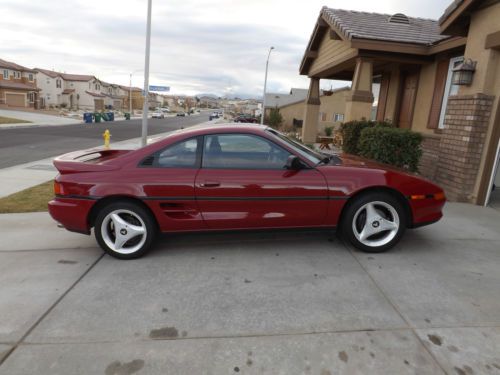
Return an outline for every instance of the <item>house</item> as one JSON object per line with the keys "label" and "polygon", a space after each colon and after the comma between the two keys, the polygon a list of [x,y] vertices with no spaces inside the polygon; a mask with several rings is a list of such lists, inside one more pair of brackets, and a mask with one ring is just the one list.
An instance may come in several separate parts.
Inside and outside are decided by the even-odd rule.
{"label": "house", "polygon": [[104,105],[106,109],[112,108],[110,109],[120,110],[124,107],[124,103],[126,95],[120,90],[120,86],[118,85],[101,81],[101,94],[104,95]]}
{"label": "house", "polygon": [[39,68],[35,68],[39,75],[37,83],[40,90],[41,101],[43,107],[63,107],[73,109],[89,110],[91,111],[104,109],[106,95],[101,93],[102,82],[92,75],[68,74]]}
{"label": "house", "polygon": [[[319,108],[317,126],[314,134],[323,134],[326,127],[331,127],[338,128],[344,120],[344,111],[347,97],[350,87],[343,87],[337,89],[324,91],[320,98],[321,103]],[[269,112],[271,108],[278,108],[283,119],[282,125],[287,129],[303,126],[303,122],[306,105],[306,101],[307,90],[301,89],[306,95],[299,95],[292,100],[291,95],[279,95],[279,98],[274,97],[274,99],[268,107],[268,98],[266,95],[266,116],[269,116]],[[271,96],[276,94],[270,94]]]}
{"label": "house", "polygon": [[[135,87],[123,86],[119,86],[119,94],[123,99],[123,108],[128,111],[132,108],[132,110],[142,110],[144,101],[143,91],[141,88]],[[132,107],[130,105],[132,102]]]}
{"label": "house", "polygon": [[6,60],[0,59],[0,104],[15,107],[39,108],[39,90],[37,87],[37,73],[36,71]]}
{"label": "house", "polygon": [[396,126],[419,132],[424,136],[423,153],[420,172],[441,185],[450,199],[481,204],[487,204],[497,167],[500,130],[500,69],[498,63],[500,55],[500,2],[477,0],[454,0],[438,21],[411,17],[401,14],[391,15],[323,8],[320,13],[300,66],[300,73],[311,78],[304,117],[303,138],[305,142],[312,142],[316,137],[321,100],[319,87],[321,78],[351,81],[351,88],[347,94],[344,115],[345,121],[369,118],[392,121]]}
{"label": "house", "polygon": [[276,93],[265,93],[265,107],[264,109],[265,113],[265,117],[269,116],[271,109],[276,108],[280,108],[289,104],[294,103],[301,102],[305,100],[307,96],[308,90],[306,89],[292,88],[288,94]]}

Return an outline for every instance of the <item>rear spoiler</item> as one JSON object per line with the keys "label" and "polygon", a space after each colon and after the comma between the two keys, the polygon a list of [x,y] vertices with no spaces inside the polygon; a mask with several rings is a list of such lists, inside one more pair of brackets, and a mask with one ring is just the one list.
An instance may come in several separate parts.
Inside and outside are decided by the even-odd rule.
{"label": "rear spoiler", "polygon": [[119,169],[119,166],[115,165],[107,164],[105,162],[130,152],[130,150],[118,150],[96,149],[92,149],[88,150],[77,151],[65,154],[55,158],[53,163],[57,170],[62,174],[93,172],[110,171]]}

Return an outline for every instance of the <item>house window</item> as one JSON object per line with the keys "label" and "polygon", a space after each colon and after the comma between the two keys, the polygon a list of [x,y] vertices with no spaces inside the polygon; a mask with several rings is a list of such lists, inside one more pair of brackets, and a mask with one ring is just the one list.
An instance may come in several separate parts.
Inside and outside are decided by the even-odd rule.
{"label": "house window", "polygon": [[59,79],[57,79],[56,82],[56,88],[61,88],[62,86],[62,81]]}
{"label": "house window", "polygon": [[31,72],[28,76],[29,81],[33,81],[33,75]]}
{"label": "house window", "polygon": [[16,76],[18,79],[21,78],[21,73],[19,72],[15,72]]}
{"label": "house window", "polygon": [[91,88],[91,83],[89,81],[89,91]]}
{"label": "house window", "polygon": [[30,103],[34,103],[35,96],[34,92],[29,92],[28,94],[28,98]]}
{"label": "house window", "polygon": [[7,70],[3,70],[3,78],[5,79],[9,79],[9,71]]}
{"label": "house window", "polygon": [[344,120],[344,114],[336,113],[333,116],[333,121],[336,122],[343,122]]}
{"label": "house window", "polygon": [[464,61],[464,56],[460,56],[456,57],[450,59],[446,81],[442,104],[441,109],[438,126],[439,130],[440,129],[444,128],[444,120],[446,112],[448,101],[448,97],[458,94],[459,85],[455,85],[451,83],[452,74],[452,70],[458,65]]}
{"label": "house window", "polygon": [[327,121],[327,114],[324,112],[320,112],[319,115],[320,121]]}

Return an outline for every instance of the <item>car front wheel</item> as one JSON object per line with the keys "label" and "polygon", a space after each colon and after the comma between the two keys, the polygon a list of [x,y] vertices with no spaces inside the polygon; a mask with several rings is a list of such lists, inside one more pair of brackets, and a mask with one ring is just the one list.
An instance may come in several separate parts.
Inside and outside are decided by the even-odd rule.
{"label": "car front wheel", "polygon": [[154,220],[146,209],[138,205],[131,202],[115,202],[103,208],[98,214],[95,223],[95,236],[97,241],[103,250],[108,254],[119,259],[132,259],[140,257],[146,253],[150,248],[154,240],[156,233],[156,226]]}
{"label": "car front wheel", "polygon": [[407,223],[406,213],[402,205],[399,200],[388,194],[375,192],[363,195],[357,198],[346,208],[346,212],[342,219],[341,229],[341,233],[344,239],[348,240],[353,246],[363,251],[373,253],[385,251],[395,246],[399,241],[404,233]]}

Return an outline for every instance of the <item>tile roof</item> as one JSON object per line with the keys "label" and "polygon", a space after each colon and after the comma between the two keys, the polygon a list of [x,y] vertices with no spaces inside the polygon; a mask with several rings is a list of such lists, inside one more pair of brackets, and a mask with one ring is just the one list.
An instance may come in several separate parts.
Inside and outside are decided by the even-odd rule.
{"label": "tile roof", "polygon": [[301,89],[293,88],[289,94],[273,93],[267,93],[265,98],[266,100],[266,108],[273,108],[277,107],[280,108],[284,106],[298,102],[304,101],[306,99],[308,91],[307,89]]}
{"label": "tile roof", "polygon": [[53,78],[59,76],[68,81],[81,81],[86,82],[96,78],[94,77],[96,76],[90,75],[70,74],[53,71],[39,68],[35,68],[35,70],[43,73]]}
{"label": "tile roof", "polygon": [[[409,43],[423,45],[431,45],[450,37],[442,34],[441,36],[438,21],[428,19],[408,17],[400,14],[396,15],[390,22],[392,15],[384,14],[353,11],[323,7],[321,13],[322,18],[331,26],[338,30],[348,39],[367,39],[398,42]],[[408,23],[405,22],[407,18]]]}
{"label": "tile roof", "polygon": [[443,14],[439,19],[439,24],[442,24],[458,7],[462,4],[464,0],[455,0],[446,8]]}
{"label": "tile roof", "polygon": [[0,87],[7,88],[17,89],[35,91],[41,91],[33,84],[29,84],[18,82],[11,81],[7,80],[0,80]]}
{"label": "tile roof", "polygon": [[106,96],[104,95],[99,93],[95,93],[87,91],[84,91],[88,94],[95,97],[103,98]]}
{"label": "tile roof", "polygon": [[[130,91],[130,87],[128,86],[119,85],[120,88],[125,91]],[[142,92],[143,90],[140,88],[136,87],[132,87],[131,90],[133,92],[138,92],[138,91]]]}
{"label": "tile roof", "polygon": [[36,73],[36,71],[12,62],[6,61],[7,60],[0,59],[0,68],[5,68],[15,70],[28,72],[32,72]]}
{"label": "tile roof", "polygon": [[60,73],[53,71],[45,69],[37,68],[33,69],[44,74],[52,78],[57,78],[55,77],[60,76]]}

